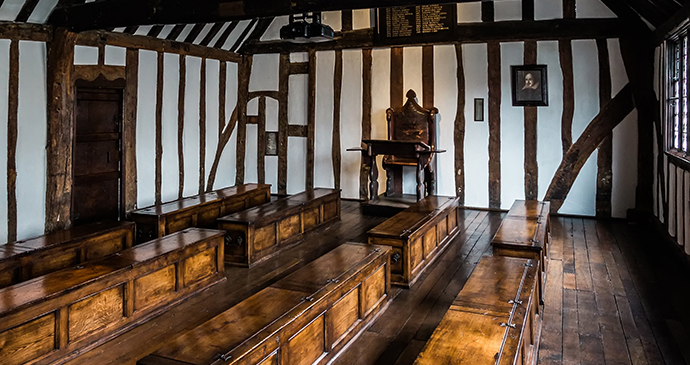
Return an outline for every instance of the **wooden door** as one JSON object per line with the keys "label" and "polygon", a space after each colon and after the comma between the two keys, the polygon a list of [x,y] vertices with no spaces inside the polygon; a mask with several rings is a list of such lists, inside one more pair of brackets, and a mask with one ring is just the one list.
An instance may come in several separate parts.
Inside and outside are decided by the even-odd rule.
{"label": "wooden door", "polygon": [[90,88],[77,87],[76,116],[73,161],[72,220],[75,225],[104,220],[115,220],[120,219],[122,212],[122,108],[122,89]]}

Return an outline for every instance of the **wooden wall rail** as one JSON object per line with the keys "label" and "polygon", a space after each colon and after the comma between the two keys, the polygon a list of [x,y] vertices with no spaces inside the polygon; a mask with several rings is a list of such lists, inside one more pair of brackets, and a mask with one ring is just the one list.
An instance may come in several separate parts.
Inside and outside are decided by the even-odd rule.
{"label": "wooden wall rail", "polygon": [[185,364],[243,365],[256,364],[325,364],[335,356],[349,341],[366,328],[389,303],[389,249],[385,247],[346,243],[336,248],[315,261],[291,274],[196,328],[165,344],[152,355],[139,361],[138,365]]}
{"label": "wooden wall rail", "polygon": [[52,272],[106,256],[132,247],[134,242],[135,224],[131,222],[102,222],[60,231],[30,239],[13,242],[0,246],[0,288],[6,287],[21,282]]}
{"label": "wooden wall rail", "polygon": [[77,355],[78,351],[94,347],[171,306],[192,294],[224,279],[222,231],[190,229],[179,233],[132,248],[96,261],[90,261],[82,265],[58,271],[18,284],[0,290],[0,357],[6,365],[17,365],[29,362],[39,365],[65,361]]}

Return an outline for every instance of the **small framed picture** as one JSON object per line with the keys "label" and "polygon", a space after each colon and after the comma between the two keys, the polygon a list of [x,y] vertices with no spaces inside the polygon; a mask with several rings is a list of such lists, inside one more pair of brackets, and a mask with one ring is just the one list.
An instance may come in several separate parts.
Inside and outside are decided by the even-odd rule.
{"label": "small framed picture", "polygon": [[513,106],[548,106],[547,65],[516,65],[511,67],[511,85]]}
{"label": "small framed picture", "polygon": [[270,156],[276,156],[278,153],[277,146],[278,148],[278,132],[266,132],[266,134],[265,155]]}

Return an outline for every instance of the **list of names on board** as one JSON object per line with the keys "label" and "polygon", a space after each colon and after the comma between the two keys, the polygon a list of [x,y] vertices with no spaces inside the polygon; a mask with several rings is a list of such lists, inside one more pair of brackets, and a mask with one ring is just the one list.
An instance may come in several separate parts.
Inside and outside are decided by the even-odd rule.
{"label": "list of names on board", "polygon": [[452,32],[455,26],[456,20],[456,4],[428,5],[386,8],[378,9],[378,41],[383,42],[399,41],[402,38],[406,38],[412,41],[418,41],[433,40],[439,36]]}

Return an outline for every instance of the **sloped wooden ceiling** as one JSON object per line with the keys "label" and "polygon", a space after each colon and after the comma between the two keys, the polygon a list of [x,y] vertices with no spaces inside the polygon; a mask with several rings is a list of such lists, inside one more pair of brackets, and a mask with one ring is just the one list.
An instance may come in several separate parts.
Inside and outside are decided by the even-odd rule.
{"label": "sloped wooden ceiling", "polygon": [[[131,34],[143,35],[199,45],[235,52],[241,52],[243,44],[258,42],[276,16],[309,11],[347,10],[351,9],[434,3],[438,0],[352,0],[345,2],[336,2],[329,0],[200,0],[192,1],[180,0],[0,0],[0,21],[33,23],[67,27],[76,30],[86,30],[103,29]],[[644,27],[652,30],[662,27],[682,9],[690,7],[690,0],[600,0],[621,19],[634,27]],[[462,0],[459,2],[472,2],[477,0]],[[522,0],[532,2],[537,0]]]}

